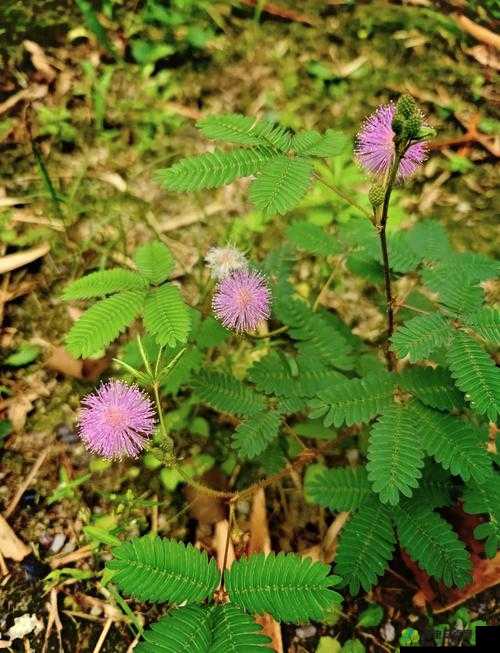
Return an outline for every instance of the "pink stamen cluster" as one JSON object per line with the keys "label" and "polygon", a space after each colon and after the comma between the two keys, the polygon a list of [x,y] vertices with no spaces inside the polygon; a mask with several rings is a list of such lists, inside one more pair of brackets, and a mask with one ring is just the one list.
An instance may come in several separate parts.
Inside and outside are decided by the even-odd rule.
{"label": "pink stamen cluster", "polygon": [[[393,104],[381,105],[372,115],[367,118],[357,138],[356,149],[356,158],[367,172],[375,176],[384,176],[389,170],[394,159],[395,153],[394,138],[395,134],[392,125],[396,109]],[[427,157],[427,148],[424,142],[412,143],[403,156],[398,167],[397,180],[400,181],[412,176]]]}
{"label": "pink stamen cluster", "polygon": [[269,318],[270,312],[271,294],[265,279],[260,273],[249,270],[239,270],[223,278],[218,285],[214,295],[212,304],[214,312],[224,326],[237,332],[252,332],[263,321]]}
{"label": "pink stamen cluster", "polygon": [[152,402],[147,395],[136,386],[130,386],[118,380],[110,380],[93,393],[84,397],[79,418],[78,433],[88,449],[93,453],[109,459],[119,459],[127,456],[136,457],[144,448],[155,427],[155,414]]}

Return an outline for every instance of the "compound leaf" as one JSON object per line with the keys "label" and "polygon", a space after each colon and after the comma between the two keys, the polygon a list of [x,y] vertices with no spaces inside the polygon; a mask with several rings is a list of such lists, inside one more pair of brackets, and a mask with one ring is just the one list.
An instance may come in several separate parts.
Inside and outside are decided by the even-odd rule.
{"label": "compound leaf", "polygon": [[214,559],[209,561],[205,552],[201,552],[193,547],[173,540],[146,535],[126,542],[113,549],[113,558],[106,566],[113,571],[113,580],[123,592],[140,600],[155,602],[190,603],[200,603],[211,595],[219,582],[220,576]]}
{"label": "compound leaf", "polygon": [[146,330],[156,338],[158,344],[173,347],[178,343],[186,342],[190,326],[190,320],[187,307],[178,288],[171,284],[165,284],[150,291],[146,298],[144,309],[144,323]]}

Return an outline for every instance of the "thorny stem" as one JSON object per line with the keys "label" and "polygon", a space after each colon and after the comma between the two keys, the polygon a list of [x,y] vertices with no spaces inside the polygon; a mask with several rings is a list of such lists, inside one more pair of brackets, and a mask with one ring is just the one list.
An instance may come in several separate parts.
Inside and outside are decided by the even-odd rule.
{"label": "thorny stem", "polygon": [[[389,342],[394,330],[394,313],[390,273],[390,268],[386,234],[386,228],[388,217],[389,204],[400,161],[405,149],[399,149],[395,157],[387,177],[384,199],[380,216],[380,221],[377,227],[379,235],[382,253],[386,300],[387,330],[387,334],[384,345],[385,354],[389,371],[395,370],[395,358],[394,354],[389,347]],[[375,213],[374,220],[378,217]]]}
{"label": "thorny stem", "polygon": [[367,210],[352,199],[349,194],[345,192],[341,189],[334,185],[329,182],[325,181],[322,177],[315,173],[314,172],[314,177],[319,181],[326,187],[343,199],[346,202],[354,208],[361,212],[364,216],[371,220],[371,216],[368,210]]}

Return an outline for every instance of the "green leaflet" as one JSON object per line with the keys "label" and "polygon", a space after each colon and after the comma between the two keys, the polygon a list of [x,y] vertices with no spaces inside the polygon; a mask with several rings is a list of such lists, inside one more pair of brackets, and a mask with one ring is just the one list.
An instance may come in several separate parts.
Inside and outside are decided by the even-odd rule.
{"label": "green leaflet", "polygon": [[453,335],[453,330],[449,324],[442,316],[437,313],[426,315],[420,315],[407,321],[405,324],[397,328],[391,339],[393,351],[401,358],[408,355],[412,363],[426,358],[438,348],[450,341]]}
{"label": "green leaflet", "polygon": [[434,512],[425,505],[421,506],[411,501],[404,501],[399,509],[395,510],[393,515],[401,545],[422,568],[438,580],[442,580],[448,586],[455,585],[462,588],[471,581],[471,562],[464,544],[459,539],[451,527],[438,513]]}
{"label": "green leaflet", "polygon": [[216,607],[212,614],[213,631],[211,644],[208,653],[269,653],[271,640],[263,634],[261,626],[256,624],[253,619],[239,608],[231,604],[224,604]]}
{"label": "green leaflet", "polygon": [[370,375],[363,379],[353,379],[334,384],[329,389],[318,391],[318,398],[309,402],[311,418],[323,417],[323,422],[326,427],[333,425],[338,427],[344,424],[349,426],[355,423],[366,423],[386,409],[392,403],[394,390],[396,386],[396,378],[385,372]]}
{"label": "green leaflet", "polygon": [[99,353],[124,331],[141,312],[144,306],[145,292],[128,290],[118,293],[97,302],[83,313],[70,330],[66,338],[66,345],[69,352],[77,358],[85,358]]}
{"label": "green leaflet", "polygon": [[478,539],[485,539],[485,551],[488,557],[494,557],[500,545],[500,474],[496,471],[491,477],[484,481],[478,483],[472,481],[467,484],[463,498],[465,512],[472,514],[487,514],[489,518],[488,522],[480,524],[474,529],[474,536]]}
{"label": "green leaflet", "polygon": [[234,377],[218,372],[212,372],[203,370],[197,376],[193,383],[193,388],[202,401],[208,404],[217,410],[233,414],[239,416],[253,416],[264,410],[265,406],[264,399],[250,388]]}
{"label": "green leaflet", "polygon": [[277,437],[281,420],[280,414],[276,411],[266,411],[252,416],[242,422],[235,430],[233,438],[233,447],[243,459],[252,459],[261,454],[272,441]]}
{"label": "green leaflet", "polygon": [[212,613],[210,609],[197,606],[188,606],[175,609],[155,623],[143,633],[144,640],[134,649],[138,653],[155,653],[179,651],[185,651],[191,653],[206,653],[212,641]]}
{"label": "green leaflet", "polygon": [[224,114],[205,117],[196,125],[207,138],[240,145],[271,147],[285,153],[290,147],[291,137],[290,133],[280,125],[239,114]]}
{"label": "green leaflet", "polygon": [[250,187],[250,199],[267,217],[278,214],[282,215],[299,204],[310,186],[312,174],[312,164],[307,159],[291,158],[281,155],[266,163],[260,170],[260,173]]}
{"label": "green leaflet", "polygon": [[457,332],[449,348],[447,356],[450,370],[457,386],[464,392],[472,407],[475,411],[488,417],[491,421],[495,420],[500,410],[500,369],[495,364],[491,357],[487,354],[473,338],[461,332]]}
{"label": "green leaflet", "polygon": [[464,407],[464,400],[462,395],[455,387],[452,378],[448,371],[442,368],[420,367],[407,367],[400,375],[400,383],[403,388],[414,395],[423,403],[431,407],[441,410],[451,410]]}
{"label": "green leaflet", "polygon": [[144,323],[146,330],[156,338],[158,344],[173,347],[178,343],[186,342],[190,326],[190,320],[187,307],[178,288],[171,284],[165,284],[150,291],[146,299],[144,309]]}
{"label": "green leaflet", "polygon": [[200,603],[210,596],[219,582],[219,574],[214,560],[208,560],[207,555],[188,545],[173,540],[156,538],[147,535],[127,541],[113,550],[113,559],[107,564],[107,568],[113,571],[113,580],[121,590],[138,599],[154,602],[164,602],[179,603],[185,601],[189,603]]}
{"label": "green leaflet", "polygon": [[103,270],[91,273],[69,284],[65,289],[63,295],[64,300],[86,299],[103,296],[126,290],[141,290],[146,288],[147,284],[143,277],[135,271],[118,268],[113,269]]}
{"label": "green leaflet", "polygon": [[472,478],[478,481],[485,481],[491,474],[491,464],[479,435],[472,425],[457,418],[440,413],[424,406],[417,401],[410,404],[408,408],[417,432],[416,438],[422,442],[427,454],[433,456],[445,469],[449,469],[452,474],[459,475],[466,481]]}
{"label": "green leaflet", "polygon": [[372,494],[366,471],[363,467],[353,468],[345,467],[341,468],[327,469],[313,475],[308,479],[306,475],[305,491],[312,501],[333,511],[350,511],[361,507],[368,496]]}
{"label": "green leaflet", "polygon": [[295,244],[298,248],[315,255],[322,256],[330,256],[340,253],[341,248],[337,240],[331,235],[325,232],[325,230],[317,225],[306,221],[296,221],[289,226],[286,231],[286,235],[289,240]]}
{"label": "green leaflet", "polygon": [[499,345],[500,343],[500,311],[490,307],[483,307],[474,313],[464,317],[465,324],[470,327],[485,340],[492,344]]}
{"label": "green leaflet", "polygon": [[330,570],[329,566],[297,555],[280,553],[276,555],[272,553],[267,556],[263,554],[256,554],[247,559],[238,559],[226,573],[225,580],[231,603],[238,605],[248,611],[259,614],[268,613],[277,619],[288,622],[298,623],[313,619],[321,620],[334,605],[340,603],[341,597],[329,588],[339,580],[329,574]]}
{"label": "green leaflet", "polygon": [[156,180],[167,187],[170,191],[192,191],[219,187],[230,183],[238,178],[257,174],[268,163],[278,156],[271,148],[238,148],[227,152],[216,150],[214,152],[186,158],[166,169],[158,170],[156,174]]}
{"label": "green leaflet", "polygon": [[369,461],[367,465],[368,475],[374,491],[378,493],[381,501],[396,506],[400,500],[400,495],[408,497],[412,495],[414,489],[418,487],[418,482],[422,475],[424,452],[415,422],[413,414],[408,406],[394,404],[385,410],[371,430],[367,456]]}
{"label": "green leaflet", "polygon": [[138,247],[134,253],[134,260],[141,274],[151,283],[155,285],[160,284],[170,277],[173,271],[175,263],[174,259],[169,249],[161,241],[152,241]]}
{"label": "green leaflet", "polygon": [[376,583],[379,576],[383,575],[392,556],[395,544],[395,538],[388,508],[379,502],[377,498],[371,497],[363,503],[359,509],[343,528],[336,556],[335,572],[343,579],[342,586],[348,586],[351,594],[356,595],[362,587],[367,592]]}

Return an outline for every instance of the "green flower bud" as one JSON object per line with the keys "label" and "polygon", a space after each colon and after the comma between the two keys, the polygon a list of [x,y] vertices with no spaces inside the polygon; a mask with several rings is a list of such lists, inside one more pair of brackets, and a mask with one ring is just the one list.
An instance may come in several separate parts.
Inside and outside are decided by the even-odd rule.
{"label": "green flower bud", "polygon": [[396,107],[396,114],[402,117],[407,119],[419,114],[419,109],[416,102],[410,95],[404,94],[398,100]]}
{"label": "green flower bud", "polygon": [[422,120],[420,114],[416,114],[407,119],[405,126],[405,135],[409,138],[414,139],[418,138],[418,135],[422,126]]}
{"label": "green flower bud", "polygon": [[383,185],[379,184],[374,184],[370,189],[368,194],[369,200],[373,208],[376,209],[383,204],[385,196],[385,189]]}

